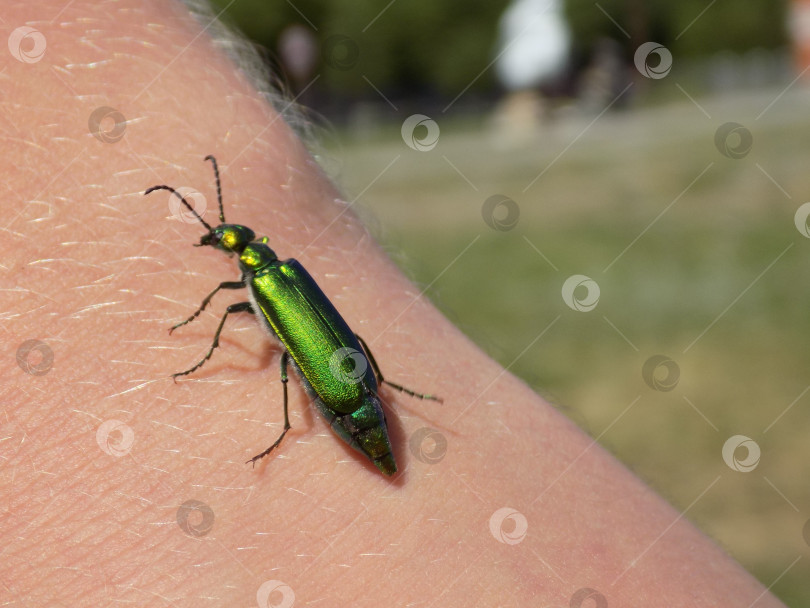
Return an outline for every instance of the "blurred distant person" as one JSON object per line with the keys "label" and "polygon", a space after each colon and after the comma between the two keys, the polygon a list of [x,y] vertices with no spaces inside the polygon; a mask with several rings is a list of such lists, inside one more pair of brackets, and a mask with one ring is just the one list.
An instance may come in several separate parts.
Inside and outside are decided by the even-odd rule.
{"label": "blurred distant person", "polygon": [[281,32],[278,43],[278,49],[280,58],[294,94],[298,93],[307,87],[312,77],[318,60],[319,50],[318,42],[311,29],[299,24],[293,24],[288,26]]}
{"label": "blurred distant person", "polygon": [[542,91],[554,88],[566,72],[571,45],[570,31],[565,19],[562,0],[513,0],[502,16],[499,24],[500,36],[495,64],[496,74],[508,93],[496,111],[495,122],[498,139],[506,144],[533,138],[538,132],[543,115],[543,102]]}

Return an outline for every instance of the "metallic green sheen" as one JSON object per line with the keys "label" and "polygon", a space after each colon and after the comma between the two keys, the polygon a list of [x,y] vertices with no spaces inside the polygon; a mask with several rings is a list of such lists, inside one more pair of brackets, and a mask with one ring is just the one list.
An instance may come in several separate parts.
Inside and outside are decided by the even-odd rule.
{"label": "metallic green sheen", "polygon": [[[363,354],[362,347],[352,331],[301,264],[293,259],[271,263],[256,272],[250,283],[261,314],[284,345],[313,390],[328,408],[341,413],[352,413],[362,405],[366,388],[376,391],[377,387],[372,368],[367,364],[363,378],[354,375],[353,358],[336,351],[346,348]],[[333,373],[338,368],[343,375]]]}

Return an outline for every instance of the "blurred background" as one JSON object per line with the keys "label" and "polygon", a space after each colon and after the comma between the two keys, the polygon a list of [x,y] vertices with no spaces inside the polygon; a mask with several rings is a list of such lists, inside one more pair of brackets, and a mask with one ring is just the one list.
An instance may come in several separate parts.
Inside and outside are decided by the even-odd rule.
{"label": "blurred background", "polygon": [[656,0],[415,0],[372,3],[343,0],[215,0],[215,10],[257,43],[289,96],[304,106],[315,128],[314,152],[398,264],[441,310],[484,349],[589,432],[714,539],[790,606],[810,606],[810,421],[809,301],[810,217],[810,3],[806,1]]}

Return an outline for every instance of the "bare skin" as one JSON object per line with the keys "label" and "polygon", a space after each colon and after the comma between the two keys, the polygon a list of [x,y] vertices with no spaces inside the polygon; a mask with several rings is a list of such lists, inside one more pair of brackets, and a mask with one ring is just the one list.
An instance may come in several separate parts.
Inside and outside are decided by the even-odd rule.
{"label": "bare skin", "polygon": [[[24,63],[7,55],[1,75],[2,165],[5,169],[0,246],[0,311],[5,349],[0,405],[0,522],[0,604],[10,605],[250,606],[262,589],[271,606],[295,595],[296,606],[568,606],[580,588],[590,588],[603,595],[582,606],[782,606],[754,579],[574,425],[477,349],[430,305],[387,259],[281,119],[217,51],[180,4],[139,0],[112,3],[48,1],[3,8],[4,32],[28,24],[44,34],[48,46],[39,62]],[[400,473],[390,480],[339,440],[310,406],[294,374],[289,380],[291,430],[278,450],[252,468],[244,462],[270,445],[283,429],[277,348],[244,312],[227,321],[221,347],[201,370],[174,385],[168,374],[189,368],[203,355],[225,306],[247,298],[239,291],[222,291],[198,319],[169,336],[167,328],[189,316],[219,282],[239,279],[234,261],[213,250],[193,248],[204,229],[173,217],[166,191],[142,196],[152,184],[195,187],[206,197],[209,221],[215,223],[213,175],[203,156],[212,153],[220,160],[227,218],[267,236],[280,257],[296,257],[308,268],[354,329],[365,337],[389,379],[444,397],[444,404],[421,402],[382,388]],[[107,144],[90,135],[87,121],[98,106],[115,107],[128,121],[122,138]],[[447,442],[446,454],[433,464],[407,446],[426,426],[437,430]],[[13,358],[20,344],[32,338],[48,345],[28,355],[33,368],[52,350],[53,367],[42,376],[23,372]],[[190,527],[210,526],[195,537],[177,525],[179,507],[192,499],[208,506],[190,509]],[[518,512],[499,529],[490,530],[493,515],[505,506]],[[124,423],[105,440],[99,429],[109,419]],[[262,583],[275,580],[290,587],[285,594]],[[514,526],[526,521],[525,538]]]}

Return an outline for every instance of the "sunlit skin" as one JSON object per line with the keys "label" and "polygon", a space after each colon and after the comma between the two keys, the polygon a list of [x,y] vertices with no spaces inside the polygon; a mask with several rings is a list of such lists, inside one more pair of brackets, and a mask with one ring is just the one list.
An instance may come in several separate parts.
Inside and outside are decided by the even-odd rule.
{"label": "sunlit skin", "polygon": [[[0,76],[0,163],[4,168],[0,253],[0,313],[5,349],[0,387],[0,548],[0,603],[10,606],[253,606],[266,581],[282,581],[295,597],[295,606],[568,606],[580,589],[596,589],[613,606],[774,607],[783,605],[682,515],[686,505],[671,507],[564,416],[487,356],[436,310],[394,266],[280,116],[221,53],[181,4],[164,0],[76,1],[5,2],[2,18],[6,34],[20,23],[41,29],[48,46],[36,64],[5,57]],[[244,463],[282,431],[279,349],[246,313],[229,320],[216,356],[186,381],[174,383],[169,376],[202,357],[227,303],[217,300],[195,322],[169,336],[166,328],[193,312],[208,289],[239,274],[232,259],[192,246],[202,231],[199,222],[180,220],[170,192],[142,194],[153,183],[195,187],[207,198],[209,219],[216,216],[210,168],[200,157],[213,152],[222,163],[230,220],[267,237],[280,258],[298,258],[352,329],[364,336],[387,375],[444,397],[444,404],[410,399],[384,386],[378,387],[399,472],[390,479],[334,434],[290,373],[289,416],[292,427],[279,450],[252,467]],[[18,367],[13,353],[31,338],[46,342],[55,355],[50,372],[35,376]],[[88,119],[102,106],[113,107],[126,118],[126,130],[117,141],[103,142],[88,129]],[[526,520],[526,534],[513,545],[491,532],[491,518],[511,507]],[[409,444],[429,428],[446,439],[446,452],[431,463]],[[203,503],[204,536],[191,536],[177,521],[185,505]],[[125,424],[111,443],[129,445],[118,452],[96,439],[112,420]]]}

